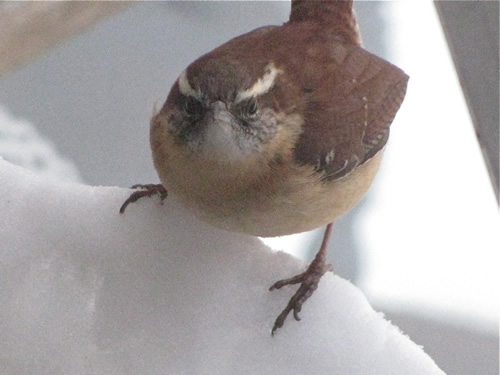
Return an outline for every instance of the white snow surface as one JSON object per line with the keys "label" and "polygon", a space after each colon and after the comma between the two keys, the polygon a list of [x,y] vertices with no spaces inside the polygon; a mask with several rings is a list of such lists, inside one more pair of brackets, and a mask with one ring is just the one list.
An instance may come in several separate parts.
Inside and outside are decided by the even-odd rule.
{"label": "white snow surface", "polygon": [[219,231],[204,224],[183,209],[172,195],[161,205],[158,198],[144,198],[129,206],[123,216],[118,213],[119,206],[130,195],[130,190],[116,187],[96,187],[57,181],[38,176],[0,159],[0,363],[0,374],[275,374],[426,375],[443,373],[423,350],[371,308],[362,293],[347,281],[330,274],[325,276],[315,294],[302,308],[300,323],[290,317],[274,337],[269,334],[274,320],[297,287],[268,292],[268,288],[275,280],[291,276],[303,270],[305,265],[292,256],[271,250],[255,237]]}
{"label": "white snow surface", "polygon": [[7,108],[0,104],[0,157],[13,163],[22,166],[43,176],[69,182],[82,182],[81,176],[73,162],[61,156],[57,149],[50,140],[40,134],[34,125],[30,122],[24,119],[18,118],[12,115]]}

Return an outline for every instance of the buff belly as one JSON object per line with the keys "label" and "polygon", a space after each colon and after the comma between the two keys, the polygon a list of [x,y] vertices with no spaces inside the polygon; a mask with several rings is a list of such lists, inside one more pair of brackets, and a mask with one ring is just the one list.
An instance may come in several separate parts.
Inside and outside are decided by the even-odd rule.
{"label": "buff belly", "polygon": [[341,179],[326,182],[311,178],[311,168],[297,167],[292,171],[288,171],[285,177],[269,183],[276,175],[272,174],[256,181],[248,179],[252,171],[241,171],[241,176],[236,176],[233,182],[221,178],[222,174],[212,170],[198,169],[196,173],[187,174],[182,172],[196,169],[183,169],[168,168],[159,173],[162,182],[167,189],[178,197],[185,206],[200,218],[213,226],[227,231],[238,232],[264,237],[272,237],[308,231],[328,224],[349,211],[358,203],[368,190],[375,176],[381,162],[383,151]]}

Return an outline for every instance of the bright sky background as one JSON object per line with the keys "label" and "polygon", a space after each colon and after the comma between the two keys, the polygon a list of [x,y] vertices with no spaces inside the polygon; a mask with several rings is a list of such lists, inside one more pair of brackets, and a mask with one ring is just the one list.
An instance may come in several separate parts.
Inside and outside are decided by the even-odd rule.
{"label": "bright sky background", "polygon": [[[379,176],[374,185],[370,205],[361,218],[358,229],[363,246],[361,286],[372,302],[450,322],[467,325],[481,329],[497,330],[500,303],[499,248],[499,220],[497,204],[447,46],[434,6],[430,0],[392,2],[392,12],[386,16],[397,32],[389,35],[389,49],[394,55],[389,59],[408,73],[410,78],[407,96],[392,128],[391,138]],[[308,239],[306,235],[281,238],[284,244],[275,239],[268,241],[274,247],[288,249],[300,253],[301,244]]]}

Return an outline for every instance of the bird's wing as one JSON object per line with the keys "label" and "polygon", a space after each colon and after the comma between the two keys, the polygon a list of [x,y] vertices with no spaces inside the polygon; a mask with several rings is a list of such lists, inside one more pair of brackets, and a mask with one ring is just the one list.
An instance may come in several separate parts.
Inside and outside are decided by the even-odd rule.
{"label": "bird's wing", "polygon": [[405,96],[408,76],[399,68],[355,45],[345,45],[338,43],[327,50],[328,56],[324,57],[323,71],[305,76],[304,89],[305,110],[303,130],[295,150],[295,158],[299,163],[313,165],[315,170],[324,174],[324,178],[329,180],[341,178],[369,159],[385,146],[389,133],[389,128]]}

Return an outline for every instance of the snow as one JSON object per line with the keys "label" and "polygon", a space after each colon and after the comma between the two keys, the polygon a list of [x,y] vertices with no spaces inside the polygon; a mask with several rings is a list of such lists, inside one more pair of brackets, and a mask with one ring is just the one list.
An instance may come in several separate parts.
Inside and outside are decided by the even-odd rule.
{"label": "snow", "polygon": [[158,198],[144,199],[129,206],[123,216],[117,211],[131,191],[116,187],[96,187],[58,181],[39,176],[4,160],[0,160],[0,313],[0,374],[295,374],[299,373],[322,374],[443,374],[423,350],[371,308],[362,293],[347,281],[330,274],[324,277],[317,292],[304,306],[299,323],[290,318],[274,337],[269,334],[273,322],[295,289],[291,287],[269,293],[268,288],[275,280],[293,275],[303,269],[304,264],[288,254],[271,250],[255,237],[219,231],[200,222],[178,204],[172,195],[161,205]]}
{"label": "snow", "polygon": [[77,168],[71,161],[61,156],[51,141],[40,135],[35,126],[27,120],[18,118],[12,115],[5,107],[0,104],[0,156],[14,164],[22,166],[43,176],[55,178],[59,180],[77,182],[82,182],[81,178]]}

